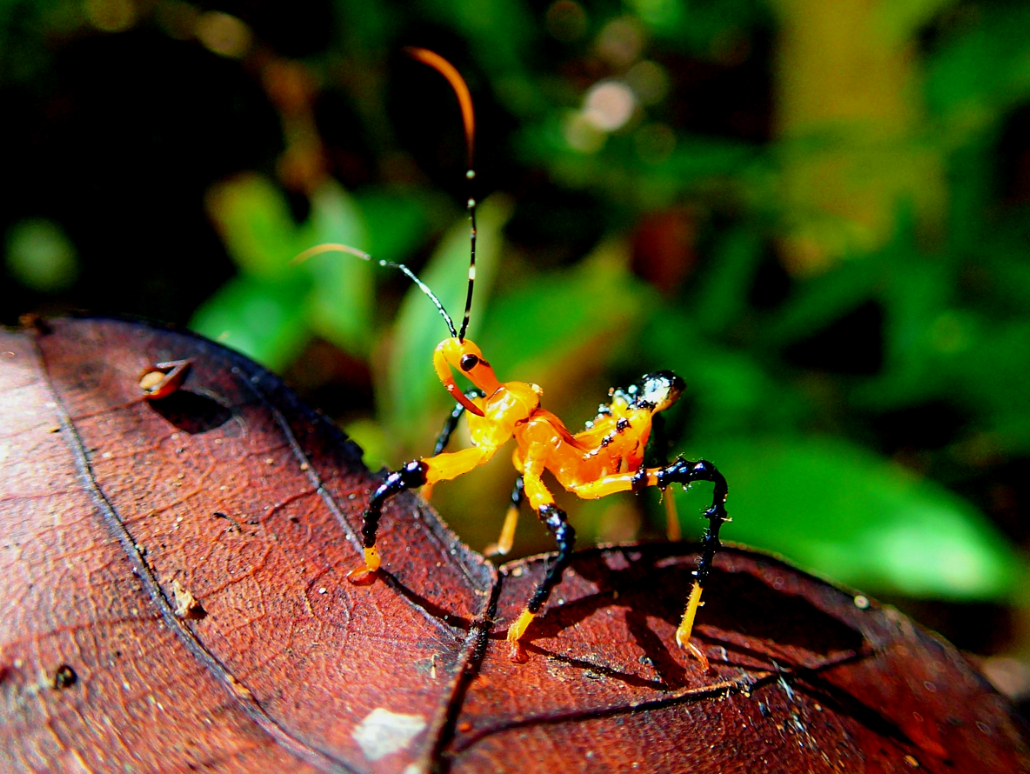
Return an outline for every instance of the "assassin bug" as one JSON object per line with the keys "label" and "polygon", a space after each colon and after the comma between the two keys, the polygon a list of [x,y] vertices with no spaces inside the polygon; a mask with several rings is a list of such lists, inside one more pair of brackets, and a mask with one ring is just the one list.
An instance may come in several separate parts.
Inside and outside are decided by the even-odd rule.
{"label": "assassin bug", "polygon": [[[467,294],[462,324],[458,330],[436,295],[405,265],[379,260],[378,264],[402,271],[430,298],[443,318],[450,334],[434,349],[433,364],[440,381],[457,402],[430,457],[415,460],[390,473],[372,495],[363,515],[364,564],[348,576],[353,583],[370,582],[382,564],[376,537],[384,503],[399,492],[421,487],[426,494],[438,482],[457,478],[489,460],[512,437],[517,442],[512,462],[519,473],[499,540],[492,553],[506,554],[511,546],[520,507],[525,499],[554,536],[558,551],[518,619],[510,625],[507,635],[514,661],[524,658],[519,642],[548,599],[570,561],[576,534],[542,480],[542,474],[548,470],[564,488],[587,500],[623,491],[638,492],[653,485],[664,491],[671,484],[687,485],[700,480],[714,483],[713,502],[704,515],[709,520],[693,585],[675,637],[679,646],[689,650],[707,668],[706,656],[690,641],[693,624],[719,543],[719,530],[726,517],[727,484],[722,474],[707,460],[692,462],[680,457],[670,464],[647,468],[644,463],[644,452],[656,414],[675,403],[683,388],[682,380],[667,370],[649,374],[625,390],[612,390],[610,404],[600,406],[596,418],[582,431],[573,435],[556,415],[541,407],[542,390],[537,385],[518,381],[501,382],[479,348],[465,336],[470,318],[475,277],[476,201],[470,197],[471,244]],[[407,49],[408,54],[443,74],[457,95],[463,115],[469,158],[467,177],[473,179],[474,120],[470,92],[457,70],[438,54],[422,49]],[[472,447],[455,452],[443,451],[461,415],[467,415]],[[370,255],[342,244],[322,244],[303,252],[296,261],[327,251],[345,252],[371,262]],[[475,387],[462,393],[451,371],[457,368]]]}

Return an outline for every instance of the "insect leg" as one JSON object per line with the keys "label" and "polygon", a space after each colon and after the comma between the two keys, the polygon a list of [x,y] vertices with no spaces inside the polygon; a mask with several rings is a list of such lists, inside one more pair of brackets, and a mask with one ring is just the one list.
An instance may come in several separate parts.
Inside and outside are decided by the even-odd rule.
{"label": "insect leg", "polygon": [[380,566],[381,562],[376,545],[377,532],[383,505],[387,499],[405,490],[455,478],[471,470],[491,458],[496,451],[496,447],[473,447],[453,453],[446,453],[407,463],[400,469],[389,474],[384,482],[375,490],[363,515],[362,534],[365,564],[348,575],[353,583],[364,583]]}
{"label": "insect leg", "polygon": [[674,497],[664,497],[663,495],[662,500],[664,506],[666,518],[667,538],[670,542],[679,542],[682,538],[682,534],[678,518],[678,514]]}
{"label": "insect leg", "polygon": [[511,503],[507,511],[501,533],[497,542],[489,545],[484,552],[485,556],[505,555],[511,550],[521,505],[525,498],[525,489],[523,475],[518,475],[511,496]]}
{"label": "insect leg", "polygon": [[543,505],[539,508],[538,515],[555,537],[558,549],[557,555],[547,568],[544,576],[517,620],[508,628],[507,639],[511,647],[511,657],[513,661],[523,661],[524,657],[519,641],[532,621],[547,601],[553,589],[560,581],[564,570],[571,560],[575,539],[575,531],[568,522],[566,513],[552,503]]}
{"label": "insect leg", "polygon": [[535,614],[541,609],[548,599],[553,588],[561,579],[562,573],[570,562],[575,540],[575,531],[568,522],[566,513],[555,505],[545,505],[540,508],[538,515],[556,539],[558,552],[553,562],[548,566],[545,576],[534,592],[526,607],[527,612]]}
{"label": "insect leg", "polygon": [[711,481],[714,485],[712,506],[703,514],[710,521],[702,541],[702,551],[686,608],[676,633],[677,643],[682,647],[687,648],[707,666],[707,661],[698,649],[689,642],[696,613],[699,606],[703,588],[708,578],[715,555],[720,546],[719,533],[722,524],[728,519],[724,504],[728,494],[727,481],[714,465],[702,459],[696,462],[688,461],[679,456],[676,461],[655,473],[655,484],[663,490],[673,483],[679,483],[685,486],[695,481]]}
{"label": "insect leg", "polygon": [[649,486],[656,486],[664,491],[670,485],[676,483],[686,486],[696,481],[711,481],[714,485],[712,506],[703,514],[710,521],[702,541],[702,550],[687,606],[676,634],[677,644],[691,651],[707,668],[707,658],[689,641],[704,585],[708,578],[715,555],[719,548],[719,531],[723,523],[729,520],[724,506],[728,491],[726,479],[711,463],[704,460],[691,462],[679,456],[673,463],[659,468],[642,468],[633,474],[626,473],[609,475],[597,480],[566,487],[583,499],[595,499],[622,491],[638,492]]}
{"label": "insect leg", "polygon": [[[466,411],[466,407],[458,401],[445,422],[434,447],[433,456],[440,455],[447,446],[459,420]],[[484,397],[485,393],[477,388],[471,388],[464,393],[466,398],[471,399]],[[428,483],[421,488],[421,495],[428,502],[431,498],[434,484]]]}
{"label": "insect leg", "polygon": [[[456,403],[454,408],[448,417],[436,442],[433,453],[434,456],[442,453],[448,444],[452,434],[456,428],[458,422],[466,410],[464,405],[460,403]],[[484,397],[484,392],[477,388],[471,388],[464,393],[467,398],[471,399]]]}
{"label": "insect leg", "polygon": [[558,553],[547,568],[544,579],[539,584],[517,620],[508,628],[507,639],[511,647],[511,658],[519,662],[524,658],[519,641],[534,618],[546,602],[554,586],[560,581],[564,570],[570,561],[575,539],[575,531],[568,523],[566,514],[554,504],[553,497],[541,480],[547,446],[535,445],[526,453],[523,465],[523,473],[525,493],[539,517],[556,538]]}
{"label": "insect leg", "polygon": [[372,573],[379,569],[381,562],[376,545],[376,538],[382,507],[387,499],[403,491],[424,485],[427,481],[428,466],[424,461],[416,460],[405,464],[402,468],[389,474],[384,482],[375,490],[363,514],[362,539],[364,550],[364,566],[351,572],[348,577],[354,584],[366,581]]}

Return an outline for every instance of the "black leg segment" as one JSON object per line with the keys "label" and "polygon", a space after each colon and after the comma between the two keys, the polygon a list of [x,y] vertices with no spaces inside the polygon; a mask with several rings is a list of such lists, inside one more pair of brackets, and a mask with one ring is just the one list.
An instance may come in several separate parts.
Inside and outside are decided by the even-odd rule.
{"label": "black leg segment", "polygon": [[[445,422],[434,447],[433,456],[439,455],[446,448],[459,420],[466,410],[464,406],[460,403],[456,403],[455,408],[453,409]],[[468,399],[484,397],[485,393],[477,388],[471,388],[464,393]]]}
{"label": "black leg segment", "polygon": [[525,499],[524,479],[522,475],[519,475],[516,479],[511,495],[511,506],[517,510],[519,510]]}
{"label": "black leg segment", "polygon": [[664,491],[670,484],[677,483],[686,486],[696,481],[709,481],[714,484],[712,505],[703,515],[710,521],[702,542],[702,553],[697,572],[697,584],[703,586],[709,574],[714,557],[720,546],[719,533],[721,526],[728,518],[725,506],[728,490],[726,480],[713,464],[703,459],[696,462],[688,461],[679,456],[675,461],[657,473],[657,485]]}
{"label": "black leg segment", "polygon": [[403,491],[421,486],[426,483],[426,473],[428,466],[419,460],[406,463],[399,471],[391,472],[383,483],[375,490],[363,515],[363,524],[362,528],[363,544],[365,548],[371,548],[375,546],[378,527],[381,515],[381,507],[387,499]]}
{"label": "black leg segment", "polygon": [[554,586],[560,582],[564,570],[570,562],[575,540],[575,530],[568,524],[566,513],[554,505],[543,505],[539,511],[539,517],[555,537],[558,549],[557,556],[548,567],[544,578],[537,587],[526,608],[530,614],[537,614],[549,597]]}

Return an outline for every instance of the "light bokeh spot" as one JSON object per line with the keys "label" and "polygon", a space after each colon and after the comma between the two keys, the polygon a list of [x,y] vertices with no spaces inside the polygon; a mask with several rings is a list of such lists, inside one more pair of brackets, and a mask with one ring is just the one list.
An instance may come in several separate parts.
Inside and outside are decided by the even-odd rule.
{"label": "light bokeh spot", "polygon": [[584,100],[583,114],[588,123],[600,131],[613,132],[624,126],[631,118],[636,106],[636,99],[633,92],[625,82],[614,80],[604,80],[589,88]]}
{"label": "light bokeh spot", "polygon": [[230,58],[239,58],[245,55],[250,49],[253,37],[249,26],[239,19],[228,14],[212,11],[202,15],[196,24],[196,36],[207,49],[217,54]]}
{"label": "light bokeh spot", "polygon": [[132,0],[84,0],[83,11],[86,18],[95,28],[105,32],[122,32],[135,25],[138,15],[136,7]]}
{"label": "light bokeh spot", "polygon": [[75,248],[59,225],[47,219],[29,219],[16,224],[7,232],[5,261],[8,271],[22,285],[41,292],[56,292],[71,286],[77,278],[79,268]]}

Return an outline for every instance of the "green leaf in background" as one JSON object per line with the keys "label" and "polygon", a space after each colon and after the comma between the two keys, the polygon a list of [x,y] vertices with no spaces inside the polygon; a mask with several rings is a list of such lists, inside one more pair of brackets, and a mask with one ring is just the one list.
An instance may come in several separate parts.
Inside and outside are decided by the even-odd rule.
{"label": "green leaf in background", "polygon": [[679,197],[703,193],[711,200],[741,193],[746,181],[760,179],[769,174],[769,154],[755,145],[739,141],[684,135],[674,136],[674,146],[659,165],[640,156],[638,143],[630,136],[612,135],[597,153],[584,153],[571,146],[562,128],[562,116],[555,114],[539,122],[526,125],[516,138],[518,152],[527,162],[545,164],[555,180],[570,189],[591,189],[615,202],[651,209],[671,206]]}
{"label": "green leaf in background", "polygon": [[524,51],[533,43],[539,34],[527,4],[510,0],[482,0],[472,3],[461,0],[422,0],[421,5],[434,20],[449,27],[467,37],[471,46],[475,48],[483,66],[501,78],[524,80],[521,76],[525,67]]}
{"label": "green leaf in background", "polygon": [[749,29],[763,26],[770,23],[770,7],[760,0],[708,0],[702,3],[685,0],[627,0],[626,5],[632,8],[653,34],[668,45],[696,52],[701,56],[716,58],[728,55],[726,50],[746,39]]}
{"label": "green leaf in background", "polygon": [[879,31],[893,39],[900,41],[905,40],[918,33],[919,29],[933,20],[934,16],[939,15],[944,9],[957,4],[957,0],[904,0],[900,2],[896,1],[880,5],[877,9],[880,20]]}
{"label": "green leaf in background", "polygon": [[1011,105],[1025,99],[1030,92],[1030,38],[1026,33],[1030,20],[1030,8],[1024,3],[1001,3],[986,5],[964,25],[963,34],[953,36],[929,57],[926,93],[930,107],[944,117],[967,127],[989,126]]}
{"label": "green leaf in background", "polygon": [[810,414],[803,394],[787,387],[764,368],[763,363],[752,350],[731,348],[704,336],[694,315],[676,307],[662,306],[653,310],[641,340],[649,362],[658,367],[672,370],[687,382],[683,401],[691,405],[691,432],[698,437],[719,437],[725,435],[782,432],[791,432]]}
{"label": "green leaf in background", "polygon": [[[447,405],[450,399],[439,383],[432,366],[432,353],[438,343],[449,336],[444,322],[430,300],[414,284],[401,305],[396,325],[385,390],[379,389],[379,396],[388,397],[388,414],[391,427],[401,439],[418,435],[422,421],[429,411]],[[467,221],[463,221],[449,229],[420,277],[436,294],[453,319],[456,328],[460,328],[466,293],[469,256],[469,234]],[[485,309],[502,250],[501,229],[513,210],[510,200],[494,196],[481,203],[477,212],[477,274],[469,336],[474,339]]]}
{"label": "green leaf in background", "polygon": [[303,312],[304,283],[268,283],[245,277],[237,277],[225,284],[197,310],[190,323],[192,329],[248,356],[272,370],[281,369],[296,357],[309,335]]}
{"label": "green leaf in background", "polygon": [[[374,266],[353,256],[327,253],[314,256],[299,267],[290,264],[293,258],[308,248],[325,243],[338,243],[362,249],[369,245],[364,219],[354,199],[336,181],[327,181],[310,196],[310,218],[300,227],[294,221],[284,194],[263,176],[249,173],[214,186],[208,196],[208,208],[243,278],[214,296],[198,312],[194,322],[210,335],[226,334],[228,343],[272,367],[285,365],[291,360],[286,342],[302,343],[314,332],[338,346],[359,355],[367,355],[372,339],[372,312],[374,301]],[[252,310],[265,306],[270,316],[261,320]]]}
{"label": "green leaf in background", "polygon": [[965,405],[975,405],[984,416],[984,424],[997,447],[1025,454],[1030,450],[1030,401],[1026,398],[1030,392],[1030,322],[1022,319],[978,325],[975,320],[954,316],[943,320],[956,325],[955,337],[959,346],[950,352],[940,352],[940,368],[950,376],[946,383],[953,397],[961,399]]}
{"label": "green leaf in background", "polygon": [[[962,600],[1001,600],[1012,596],[1023,573],[1019,559],[1001,535],[970,504],[933,483],[843,440],[828,439],[737,439],[691,443],[691,447],[718,465],[731,486],[727,506],[733,521],[724,528],[722,537],[778,552],[805,567],[868,591]],[[692,492],[675,492],[682,516],[697,513],[711,489],[698,487]]]}
{"label": "green leaf in background", "polygon": [[289,262],[297,253],[297,229],[284,194],[266,178],[256,173],[247,173],[215,185],[208,193],[206,202],[209,214],[219,230],[228,251],[243,273],[269,280],[278,279],[290,271]]}
{"label": "green leaf in background", "polygon": [[[629,269],[630,249],[626,240],[605,240],[571,270],[557,272],[495,299],[481,338],[483,346],[501,379],[539,382],[548,396],[586,372],[593,373],[609,363],[620,342],[630,336],[649,296],[646,284],[632,275]],[[597,395],[597,403],[605,396]]]}
{"label": "green leaf in background", "polygon": [[416,193],[403,195],[378,191],[357,194],[357,203],[364,217],[369,243],[368,251],[378,260],[401,262],[419,247],[427,231],[429,203],[428,197]]}
{"label": "green leaf in background", "polygon": [[876,253],[843,263],[831,272],[811,278],[804,282],[772,320],[765,325],[761,333],[763,343],[770,347],[780,347],[811,335],[861,305],[876,293],[878,285],[889,268],[885,266],[889,258]]}
{"label": "green leaf in background", "polygon": [[629,0],[628,5],[635,11],[636,15],[650,27],[657,34],[671,35],[682,30],[688,17],[685,3],[681,0]]}
{"label": "green leaf in background", "polygon": [[[314,281],[308,300],[307,320],[315,332],[344,349],[362,355],[367,354],[371,340],[371,322],[374,299],[374,265],[353,256],[337,253],[324,253],[311,257],[305,264]],[[354,200],[335,181],[327,181],[312,195],[310,217],[298,234],[296,253],[322,243],[338,243],[361,249],[368,248],[368,239],[363,218]]]}
{"label": "green leaf in background", "polygon": [[737,228],[728,232],[717,246],[708,275],[698,293],[694,314],[701,328],[709,334],[718,332],[732,325],[747,309],[746,299],[758,264],[762,256],[762,245],[758,233],[753,229]]}

